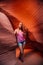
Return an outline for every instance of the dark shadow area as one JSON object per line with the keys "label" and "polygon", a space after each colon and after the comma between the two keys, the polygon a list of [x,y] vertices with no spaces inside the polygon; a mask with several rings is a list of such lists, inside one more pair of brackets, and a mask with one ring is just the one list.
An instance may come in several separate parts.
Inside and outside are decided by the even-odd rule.
{"label": "dark shadow area", "polygon": [[39,2],[43,2],[43,0],[38,0]]}
{"label": "dark shadow area", "polygon": [[26,47],[24,48],[31,48],[35,50],[36,51],[38,51],[42,53],[43,55],[43,43],[40,43],[36,41],[33,35],[30,31],[29,32],[27,28],[26,35]]}

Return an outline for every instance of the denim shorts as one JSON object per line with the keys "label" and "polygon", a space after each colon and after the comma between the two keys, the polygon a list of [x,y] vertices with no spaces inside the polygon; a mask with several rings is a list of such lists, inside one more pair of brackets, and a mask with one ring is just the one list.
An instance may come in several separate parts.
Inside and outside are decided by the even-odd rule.
{"label": "denim shorts", "polygon": [[22,41],[24,42],[18,42],[18,45],[20,46],[27,43],[25,42],[27,41]]}

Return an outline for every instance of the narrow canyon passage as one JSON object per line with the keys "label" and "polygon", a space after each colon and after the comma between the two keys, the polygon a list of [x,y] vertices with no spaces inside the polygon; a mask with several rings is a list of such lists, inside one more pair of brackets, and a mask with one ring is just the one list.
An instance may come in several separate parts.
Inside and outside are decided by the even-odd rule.
{"label": "narrow canyon passage", "polygon": [[[1,1],[0,2],[0,65],[20,65],[18,64],[23,65],[43,65],[43,1],[41,0],[3,0]],[[28,29],[28,35],[29,33],[28,38],[28,40],[24,49],[24,63],[21,62],[18,58],[20,50],[19,49],[17,45],[15,36],[13,32],[14,32],[14,31],[18,26],[19,22],[23,22],[24,26]]]}

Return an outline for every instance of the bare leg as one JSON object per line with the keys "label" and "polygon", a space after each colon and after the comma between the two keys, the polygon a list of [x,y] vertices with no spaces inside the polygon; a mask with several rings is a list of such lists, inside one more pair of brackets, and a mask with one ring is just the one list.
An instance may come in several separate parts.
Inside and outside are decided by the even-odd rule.
{"label": "bare leg", "polygon": [[23,46],[21,44],[19,47],[21,53],[23,54]]}
{"label": "bare leg", "polygon": [[20,52],[20,56],[19,57],[23,63],[23,57],[24,53],[23,46],[22,44],[20,45],[19,46]]}
{"label": "bare leg", "polygon": [[23,45],[23,49],[24,49],[26,41],[25,43],[24,41]]}

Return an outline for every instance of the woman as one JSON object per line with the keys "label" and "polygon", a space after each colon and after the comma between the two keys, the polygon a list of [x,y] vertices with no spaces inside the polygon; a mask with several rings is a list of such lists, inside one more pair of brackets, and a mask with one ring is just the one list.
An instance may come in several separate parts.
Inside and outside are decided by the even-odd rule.
{"label": "woman", "polygon": [[20,22],[18,27],[19,28],[15,29],[14,33],[16,36],[17,42],[20,50],[20,54],[19,58],[23,63],[24,59],[23,61],[24,50],[25,42],[26,44],[25,37],[25,33],[23,29],[23,24],[24,23]]}

